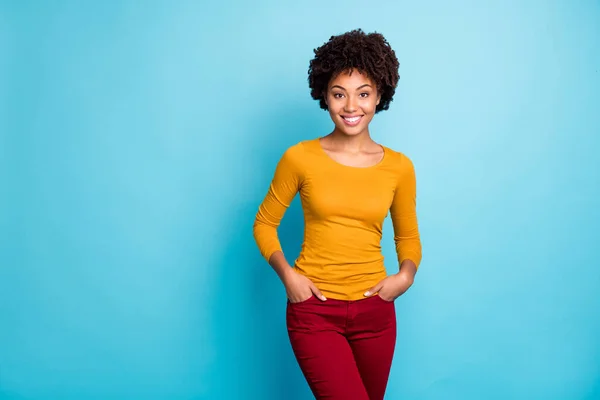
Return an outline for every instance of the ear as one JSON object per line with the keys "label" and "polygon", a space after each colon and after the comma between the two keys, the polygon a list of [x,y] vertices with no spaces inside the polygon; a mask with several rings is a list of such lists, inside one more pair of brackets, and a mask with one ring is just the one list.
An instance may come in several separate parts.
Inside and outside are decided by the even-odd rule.
{"label": "ear", "polygon": [[376,105],[379,105],[380,104],[381,96],[379,93],[377,100]]}

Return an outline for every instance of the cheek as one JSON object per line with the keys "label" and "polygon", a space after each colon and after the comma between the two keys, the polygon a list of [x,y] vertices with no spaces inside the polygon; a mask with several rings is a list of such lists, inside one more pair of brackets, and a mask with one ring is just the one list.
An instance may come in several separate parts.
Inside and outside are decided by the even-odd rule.
{"label": "cheek", "polygon": [[374,114],[376,109],[377,103],[376,99],[375,101],[371,101],[366,104],[365,105],[363,109],[366,112],[369,114]]}
{"label": "cheek", "polygon": [[328,105],[328,110],[331,115],[336,115],[342,112],[342,107],[338,103],[334,101],[335,102],[329,102]]}

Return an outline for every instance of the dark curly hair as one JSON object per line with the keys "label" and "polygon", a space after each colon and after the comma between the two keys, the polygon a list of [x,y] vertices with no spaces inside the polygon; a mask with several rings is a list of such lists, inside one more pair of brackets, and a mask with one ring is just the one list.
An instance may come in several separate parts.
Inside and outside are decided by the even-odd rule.
{"label": "dark curly hair", "polygon": [[378,92],[381,96],[380,102],[376,109],[375,113],[388,109],[395,93],[399,77],[398,70],[399,64],[394,51],[382,34],[376,32],[367,34],[360,29],[356,29],[337,36],[331,36],[328,42],[314,50],[315,56],[310,62],[308,73],[308,79],[312,99],[319,100],[321,109],[328,110],[325,100],[325,96],[330,80],[343,72],[355,69],[365,74],[376,83]]}

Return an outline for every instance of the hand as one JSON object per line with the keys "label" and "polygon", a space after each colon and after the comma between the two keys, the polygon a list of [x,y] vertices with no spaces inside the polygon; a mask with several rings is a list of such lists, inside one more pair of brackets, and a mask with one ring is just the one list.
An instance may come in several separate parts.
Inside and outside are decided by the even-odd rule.
{"label": "hand", "polygon": [[298,303],[309,299],[313,294],[322,301],[327,301],[325,297],[310,279],[290,268],[290,272],[285,277],[283,281],[289,299],[291,303]]}
{"label": "hand", "polygon": [[379,283],[367,291],[364,295],[368,297],[375,295],[379,295],[383,300],[392,302],[407,291],[413,283],[414,279],[407,274],[399,272],[399,273],[389,276],[380,281]]}

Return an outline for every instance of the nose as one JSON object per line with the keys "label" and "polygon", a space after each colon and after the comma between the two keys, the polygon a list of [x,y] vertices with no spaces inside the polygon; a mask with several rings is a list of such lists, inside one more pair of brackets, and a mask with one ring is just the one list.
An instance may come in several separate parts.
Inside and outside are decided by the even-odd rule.
{"label": "nose", "polygon": [[355,100],[354,96],[347,96],[347,100],[344,108],[345,112],[352,113],[356,111],[357,110],[356,99]]}

